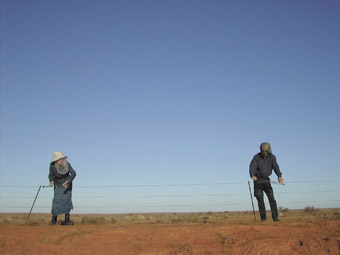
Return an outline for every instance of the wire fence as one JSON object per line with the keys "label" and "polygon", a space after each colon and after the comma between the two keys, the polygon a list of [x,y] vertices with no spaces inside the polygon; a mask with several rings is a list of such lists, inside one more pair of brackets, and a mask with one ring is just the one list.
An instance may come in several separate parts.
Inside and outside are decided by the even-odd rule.
{"label": "wire fence", "polygon": [[[73,192],[73,203],[75,208],[73,213],[126,213],[169,212],[234,211],[247,211],[252,210],[248,187],[248,182],[199,183],[175,184],[149,184],[127,185],[74,185]],[[307,206],[314,206],[320,208],[336,208],[340,207],[340,189],[339,185],[340,181],[334,180],[326,181],[299,181],[287,182],[285,186],[279,185],[273,185],[274,193],[279,207],[294,209],[302,209]],[[24,213],[33,208],[32,203],[37,198],[33,212],[38,213],[46,213],[50,211],[53,197],[53,188],[46,188],[49,186],[32,186],[8,185],[6,186],[0,186],[0,213],[7,213],[13,212],[20,213]],[[39,187],[40,193],[38,197],[37,190]]]}

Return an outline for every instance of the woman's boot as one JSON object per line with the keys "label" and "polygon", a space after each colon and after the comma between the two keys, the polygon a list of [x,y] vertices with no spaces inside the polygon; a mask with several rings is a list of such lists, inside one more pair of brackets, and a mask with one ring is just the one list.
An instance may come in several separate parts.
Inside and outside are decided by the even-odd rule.
{"label": "woman's boot", "polygon": [[70,214],[65,214],[65,221],[61,222],[61,225],[73,225],[75,224],[71,221],[70,220]]}
{"label": "woman's boot", "polygon": [[56,215],[52,215],[51,225],[56,225],[57,221],[57,216]]}

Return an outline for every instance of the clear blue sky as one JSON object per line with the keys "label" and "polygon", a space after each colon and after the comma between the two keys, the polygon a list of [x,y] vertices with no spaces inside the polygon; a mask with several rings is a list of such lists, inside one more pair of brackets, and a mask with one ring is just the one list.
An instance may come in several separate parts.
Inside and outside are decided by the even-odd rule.
{"label": "clear blue sky", "polygon": [[[299,181],[340,180],[340,2],[336,0],[316,1],[129,1],[45,1],[1,0],[1,98],[0,185],[22,185],[37,186],[47,184],[48,167],[54,151],[60,150],[69,156],[69,160],[78,174],[75,180],[74,196],[75,212],[195,211],[251,210],[247,187],[249,163],[263,140],[271,143],[287,185],[274,187],[277,194],[278,205],[291,208],[302,208],[309,204],[319,207],[338,207],[340,194],[339,183],[319,183],[297,184],[292,182]],[[17,196],[30,198],[22,199],[0,198],[1,211],[28,211],[37,188],[0,188],[0,197]],[[82,186],[157,184],[214,183],[221,182],[242,182],[246,184],[177,187],[121,188],[86,188]],[[36,211],[49,212],[51,203],[52,189],[43,189]],[[224,193],[237,195],[203,197],[199,195]],[[180,205],[176,207],[142,207],[145,205]],[[89,196],[110,196],[110,198],[87,199]],[[164,197],[189,194],[193,197]],[[329,191],[333,192],[303,193],[313,191]],[[244,205],[217,206],[237,203]],[[134,197],[138,195],[161,197]]]}

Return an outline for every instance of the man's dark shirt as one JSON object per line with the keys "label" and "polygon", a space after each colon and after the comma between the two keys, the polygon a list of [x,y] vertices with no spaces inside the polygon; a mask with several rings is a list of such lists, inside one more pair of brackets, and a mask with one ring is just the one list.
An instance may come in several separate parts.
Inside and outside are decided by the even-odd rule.
{"label": "man's dark shirt", "polygon": [[249,170],[250,176],[250,177],[257,176],[269,177],[272,173],[272,169],[274,171],[278,177],[282,177],[279,166],[276,161],[276,157],[272,154],[270,154],[266,157],[263,157],[261,153],[257,153],[253,158],[250,164]]}

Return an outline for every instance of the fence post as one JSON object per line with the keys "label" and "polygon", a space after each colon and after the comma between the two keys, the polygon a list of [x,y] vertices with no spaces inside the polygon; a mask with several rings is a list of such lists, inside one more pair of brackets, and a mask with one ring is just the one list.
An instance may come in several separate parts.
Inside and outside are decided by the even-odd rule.
{"label": "fence post", "polygon": [[26,220],[28,220],[30,216],[33,209],[35,203],[37,199],[39,193],[42,186],[43,185],[40,185],[36,195],[33,203],[27,218]]}
{"label": "fence post", "polygon": [[253,200],[251,192],[250,182],[248,180],[248,183],[250,195],[252,205],[254,217],[255,223],[256,221],[256,216],[254,206]]}

